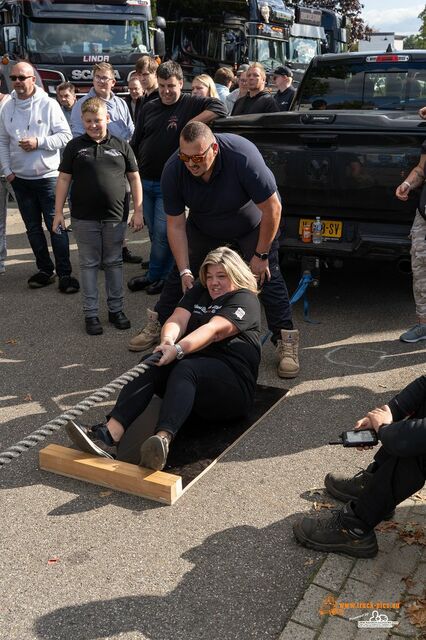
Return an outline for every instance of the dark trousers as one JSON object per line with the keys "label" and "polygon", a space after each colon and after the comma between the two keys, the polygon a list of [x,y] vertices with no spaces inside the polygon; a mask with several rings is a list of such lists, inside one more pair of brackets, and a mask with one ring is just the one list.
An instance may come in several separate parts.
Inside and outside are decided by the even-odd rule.
{"label": "dark trousers", "polygon": [[233,371],[224,363],[218,359],[201,356],[194,356],[162,367],[152,366],[140,376],[125,386],[119,394],[116,405],[109,415],[119,421],[126,430],[144,411],[155,394],[163,398],[156,430],[168,430],[174,437],[192,411],[199,416],[201,428],[205,421],[230,420],[247,415],[251,408]]}
{"label": "dark trousers", "polygon": [[[56,178],[44,178],[31,180],[15,177],[12,184],[18,206],[26,228],[28,239],[35,257],[38,270],[51,275],[56,267],[56,272],[59,277],[70,275],[72,270],[69,253],[69,241],[67,232],[57,234],[52,232],[52,224],[54,216]],[[51,242],[55,260],[55,267],[50,257],[46,239],[42,224],[43,218],[46,227],[50,234]]]}
{"label": "dark trousers", "polygon": [[383,520],[385,516],[394,510],[397,505],[421,489],[425,483],[426,475],[426,456],[409,457],[405,458],[389,455],[382,446],[375,456],[375,467],[372,481],[359,498],[354,508],[355,514],[372,529]]}
{"label": "dark trousers", "polygon": [[[268,327],[273,333],[272,339],[274,343],[281,338],[280,329],[293,329],[292,315],[287,288],[279,266],[278,242],[276,238],[271,247],[269,255],[269,266],[271,274],[271,279],[265,282],[259,297],[264,306]],[[208,252],[220,246],[230,246],[240,253],[244,260],[249,262],[253,256],[258,241],[259,229],[257,228],[244,236],[232,240],[228,239],[217,239],[205,235],[194,226],[189,218],[186,226],[188,242],[190,267],[195,277],[197,277],[201,265]],[[155,307],[155,311],[159,313],[159,320],[162,325],[173,312],[182,296],[181,279],[175,265],[167,280],[160,297]]]}

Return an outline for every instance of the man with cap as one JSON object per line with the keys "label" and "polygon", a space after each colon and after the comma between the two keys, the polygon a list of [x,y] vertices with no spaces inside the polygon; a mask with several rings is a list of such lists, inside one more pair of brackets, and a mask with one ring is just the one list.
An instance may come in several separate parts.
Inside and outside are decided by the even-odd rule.
{"label": "man with cap", "polygon": [[288,66],[280,66],[275,69],[273,73],[274,84],[277,86],[277,92],[274,97],[280,111],[288,111],[293,100],[296,90],[292,85],[293,79],[293,72]]}
{"label": "man with cap", "polygon": [[231,114],[233,108],[236,100],[247,95],[248,90],[247,83],[247,71],[250,65],[246,64],[241,64],[238,68],[236,73],[237,83],[237,88],[230,92],[226,99],[226,104],[229,114]]}

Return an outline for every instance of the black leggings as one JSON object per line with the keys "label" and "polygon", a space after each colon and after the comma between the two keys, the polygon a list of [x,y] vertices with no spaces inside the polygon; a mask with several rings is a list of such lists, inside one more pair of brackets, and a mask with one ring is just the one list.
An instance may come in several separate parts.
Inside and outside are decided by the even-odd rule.
{"label": "black leggings", "polygon": [[218,359],[201,356],[190,356],[184,360],[160,367],[154,365],[137,378],[125,386],[120,393],[115,406],[109,415],[119,421],[126,431],[136,418],[142,414],[155,394],[163,398],[156,430],[165,430],[175,436],[193,410],[201,419],[201,425],[205,421],[225,421],[247,416],[252,406],[238,381],[237,376],[228,365]]}

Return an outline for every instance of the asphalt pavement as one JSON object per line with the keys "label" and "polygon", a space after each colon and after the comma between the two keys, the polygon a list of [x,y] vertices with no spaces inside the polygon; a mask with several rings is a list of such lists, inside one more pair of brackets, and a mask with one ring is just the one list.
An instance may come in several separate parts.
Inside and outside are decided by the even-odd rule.
{"label": "asphalt pavement", "polygon": [[[301,334],[301,373],[297,379],[287,382],[275,376],[275,352],[270,342],[264,346],[259,383],[290,389],[289,394],[230,452],[171,507],[38,470],[38,446],[0,470],[1,549],[2,557],[0,636],[6,640],[84,640],[112,638],[134,640],[277,640],[325,557],[296,545],[290,529],[297,516],[312,509],[312,489],[322,487],[323,476],[330,470],[353,472],[367,464],[371,456],[326,444],[370,408],[383,403],[424,370],[426,343],[410,345],[400,343],[397,336],[415,322],[410,277],[397,272],[393,265],[364,263],[322,273],[320,287],[309,292],[312,324],[304,322],[302,304],[295,306],[294,317]],[[132,322],[132,330],[120,332],[107,323],[107,312],[103,295],[101,317],[106,333],[92,337],[85,335],[79,295],[60,295],[55,284],[40,290],[28,290],[26,280],[36,269],[19,214],[11,207],[8,219],[8,257],[5,275],[0,277],[0,452],[138,362],[138,355],[127,351],[126,342],[145,322],[145,311],[156,300],[142,292],[126,294],[125,310]],[[128,235],[131,250],[148,258],[149,244],[146,232]],[[110,404],[106,402],[87,413],[87,420],[99,421]],[[141,273],[139,265],[125,265],[125,279]],[[295,269],[288,273],[289,291],[294,291],[299,277]],[[66,434],[61,431],[47,441],[67,444]],[[78,275],[76,246],[71,232],[72,260]]]}

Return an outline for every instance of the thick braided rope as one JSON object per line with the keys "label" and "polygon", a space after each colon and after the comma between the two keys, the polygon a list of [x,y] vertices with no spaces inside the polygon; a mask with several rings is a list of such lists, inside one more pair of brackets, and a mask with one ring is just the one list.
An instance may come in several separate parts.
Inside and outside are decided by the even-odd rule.
{"label": "thick braided rope", "polygon": [[97,390],[93,393],[71,408],[66,412],[61,414],[33,432],[17,443],[8,448],[6,451],[0,453],[0,469],[17,458],[23,453],[38,444],[57,431],[71,419],[81,415],[81,414],[104,400],[146,371],[150,366],[146,364],[140,363],[105,386]]}

